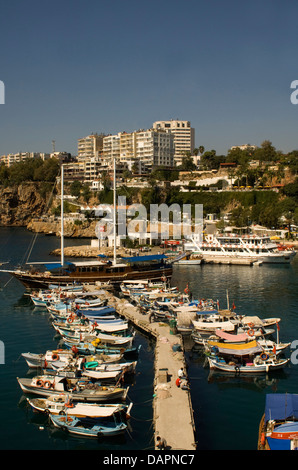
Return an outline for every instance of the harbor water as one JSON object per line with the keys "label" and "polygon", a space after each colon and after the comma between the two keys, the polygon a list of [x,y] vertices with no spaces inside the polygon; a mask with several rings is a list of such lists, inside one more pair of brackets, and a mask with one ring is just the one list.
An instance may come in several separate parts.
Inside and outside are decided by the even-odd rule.
{"label": "harbor water", "polygon": [[[44,353],[47,349],[55,349],[59,342],[46,311],[34,307],[21,284],[7,274],[0,272],[0,304],[1,332],[0,339],[4,347],[5,357],[0,365],[1,383],[0,395],[1,421],[1,450],[49,450],[56,449],[83,450],[93,449],[114,451],[154,449],[153,439],[152,408],[154,368],[154,342],[137,332],[135,343],[142,345],[135,376],[130,385],[128,397],[134,403],[129,428],[124,436],[99,440],[70,436],[50,425],[46,416],[35,413],[29,408],[16,378],[34,375],[20,354],[24,352]],[[236,376],[227,376],[210,371],[206,366],[202,353],[186,336],[185,344],[196,430],[197,450],[256,450],[259,422],[264,409],[266,393],[298,393],[298,366],[291,362],[287,368],[270,374],[250,377]],[[221,308],[227,308],[227,292],[230,304],[234,303],[238,314],[256,315],[261,318],[280,317],[280,340],[292,342],[298,340],[297,317],[297,295],[298,261],[297,256],[291,265],[232,266],[218,265],[176,266],[173,274],[172,283],[182,291],[188,284],[194,298],[211,298],[219,301]],[[13,267],[26,260],[26,256],[30,255],[30,262],[54,260],[48,253],[59,246],[59,241],[56,237],[37,235],[32,252],[27,251],[35,235],[22,228],[0,228],[1,262],[7,262],[1,269]],[[65,245],[83,244],[81,240],[65,239]],[[286,354],[290,356],[293,351],[289,349]]]}

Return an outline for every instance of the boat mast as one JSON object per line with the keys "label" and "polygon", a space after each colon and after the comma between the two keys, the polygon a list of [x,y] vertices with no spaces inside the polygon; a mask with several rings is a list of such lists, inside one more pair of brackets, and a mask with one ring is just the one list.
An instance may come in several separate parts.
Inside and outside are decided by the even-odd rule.
{"label": "boat mast", "polygon": [[116,265],[116,243],[117,239],[116,228],[116,159],[114,155],[113,166],[113,213],[114,211],[113,218],[113,224],[114,244],[114,253],[113,264]]}
{"label": "boat mast", "polygon": [[64,264],[64,196],[63,192],[64,182],[64,168],[62,163],[61,168],[61,241],[60,239],[61,247],[61,265],[63,268]]}
{"label": "boat mast", "polygon": [[227,309],[229,310],[230,309],[229,304],[229,297],[228,290],[226,290],[227,302]]}

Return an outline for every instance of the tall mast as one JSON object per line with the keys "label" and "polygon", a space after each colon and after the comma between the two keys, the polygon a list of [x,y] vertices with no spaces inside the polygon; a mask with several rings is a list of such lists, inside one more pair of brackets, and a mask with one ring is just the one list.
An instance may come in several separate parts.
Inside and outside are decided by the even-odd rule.
{"label": "tall mast", "polygon": [[113,212],[114,210],[113,219],[113,223],[114,243],[114,255],[113,264],[116,265],[116,243],[117,239],[116,226],[116,159],[114,156],[113,167]]}
{"label": "tall mast", "polygon": [[64,168],[62,163],[61,168],[61,241],[60,239],[61,245],[61,266],[64,266],[64,193],[63,195],[64,187]]}

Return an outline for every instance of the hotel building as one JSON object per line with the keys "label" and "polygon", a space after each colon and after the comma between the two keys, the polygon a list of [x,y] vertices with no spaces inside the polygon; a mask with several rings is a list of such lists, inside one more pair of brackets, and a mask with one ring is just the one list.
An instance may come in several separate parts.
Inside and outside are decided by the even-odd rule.
{"label": "hotel building", "polygon": [[191,126],[190,121],[172,120],[167,121],[157,121],[153,123],[153,129],[162,130],[171,133],[174,137],[174,144],[175,148],[174,159],[174,163],[179,166],[182,162],[182,158],[185,156],[185,152],[190,152],[192,156],[193,152],[195,143],[195,130]]}

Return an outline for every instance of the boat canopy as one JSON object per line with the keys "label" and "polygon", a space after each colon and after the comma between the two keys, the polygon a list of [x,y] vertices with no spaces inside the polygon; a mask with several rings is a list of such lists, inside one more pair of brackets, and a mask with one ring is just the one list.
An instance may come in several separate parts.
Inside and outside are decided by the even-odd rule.
{"label": "boat canopy", "polygon": [[264,324],[262,320],[257,316],[246,316],[242,318],[242,322],[245,324],[249,324],[252,323],[256,326],[263,326]]}
{"label": "boat canopy", "polygon": [[283,394],[266,394],[265,415],[265,420],[266,422],[271,419],[274,420],[283,420],[291,418],[298,420],[298,394],[290,394],[287,393]]}
{"label": "boat canopy", "polygon": [[[51,271],[55,269],[59,269],[65,267],[67,266],[65,265],[72,265],[72,263],[67,261],[66,261],[63,266],[61,263],[46,263],[44,264],[45,268],[49,271]],[[33,264],[32,262],[31,264]]]}
{"label": "boat canopy", "polygon": [[130,257],[122,257],[122,259],[126,262],[138,262],[155,261],[159,261],[163,259],[167,259],[167,256],[163,254],[155,255],[140,256]]}
{"label": "boat canopy", "polygon": [[246,333],[235,335],[237,334],[230,334],[224,331],[220,330],[216,330],[215,333],[219,338],[226,340],[232,343],[235,342],[246,341],[249,337]]}
{"label": "boat canopy", "polygon": [[216,322],[211,322],[195,321],[193,320],[192,322],[195,328],[202,331],[207,330],[216,330],[220,328],[226,331],[234,331],[235,327],[235,326],[232,322],[228,321]]}
{"label": "boat canopy", "polygon": [[219,353],[226,354],[230,354],[236,356],[241,356],[253,354],[257,353],[262,351],[262,349],[255,340],[248,343],[239,344],[235,344],[223,343],[212,341],[208,341],[208,345],[214,346],[218,348]]}

